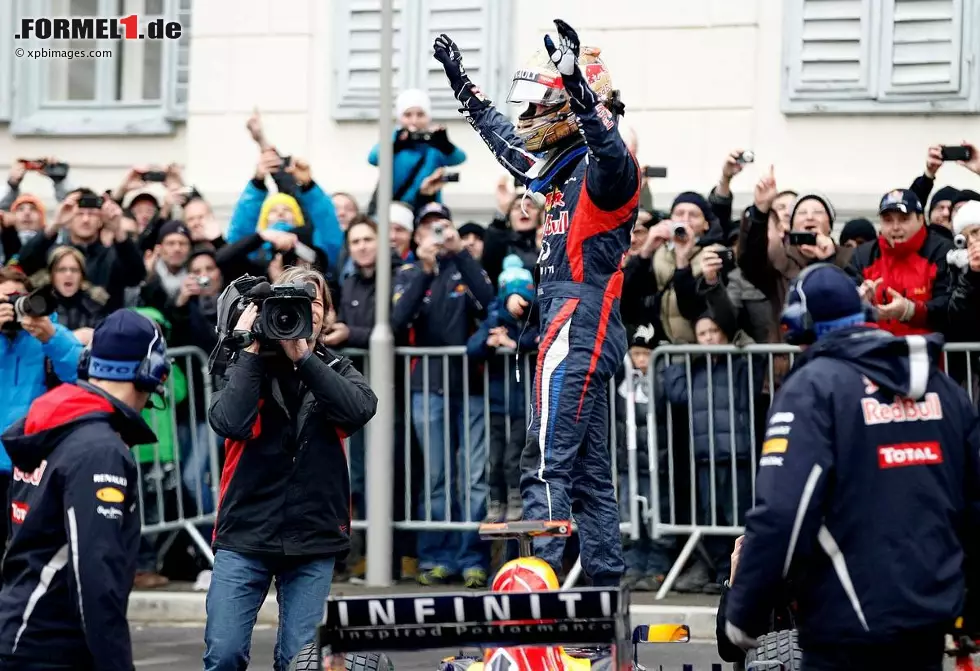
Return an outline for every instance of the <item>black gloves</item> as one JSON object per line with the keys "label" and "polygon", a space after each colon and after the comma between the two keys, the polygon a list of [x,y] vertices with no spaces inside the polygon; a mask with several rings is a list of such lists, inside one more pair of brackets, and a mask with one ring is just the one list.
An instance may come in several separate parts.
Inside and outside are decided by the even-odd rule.
{"label": "black gloves", "polygon": [[466,73],[462,63],[462,57],[458,47],[446,34],[441,34],[435,41],[433,46],[435,59],[442,64],[456,99],[461,103],[466,110],[474,111],[487,107],[491,102],[476,92],[475,86]]}
{"label": "black gloves", "polygon": [[580,42],[576,31],[563,21],[555,18],[554,22],[559,36],[557,47],[549,34],[544,37],[544,45],[552,61],[562,76],[562,82],[571,99],[573,111],[582,112],[595,107],[598,103],[598,98],[588,84],[578,66],[578,60],[580,53]]}

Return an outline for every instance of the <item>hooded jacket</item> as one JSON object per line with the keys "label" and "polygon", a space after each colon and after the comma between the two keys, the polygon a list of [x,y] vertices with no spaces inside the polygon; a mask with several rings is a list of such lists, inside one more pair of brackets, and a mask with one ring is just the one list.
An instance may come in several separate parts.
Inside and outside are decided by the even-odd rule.
{"label": "hooded jacket", "polygon": [[0,657],[63,664],[72,659],[79,668],[132,671],[133,665],[129,631],[126,617],[128,599],[135,573],[140,533],[137,473],[130,446],[155,442],[156,437],[137,412],[84,381],[74,385],[64,384],[34,400],[27,415],[3,434],[4,443],[16,468],[10,490],[12,532],[3,565],[3,588],[0,592]]}
{"label": "hooded jacket", "polygon": [[977,415],[965,392],[938,369],[943,343],[941,336],[895,337],[882,330],[861,326],[829,334],[802,355],[772,402],[756,485],[756,507],[748,514],[741,560],[727,600],[727,621],[753,636],[764,632],[780,585],[788,578],[798,605],[797,622],[801,644],[886,644],[920,636],[931,641],[946,631],[963,610],[965,589],[975,581],[980,524],[980,432]]}

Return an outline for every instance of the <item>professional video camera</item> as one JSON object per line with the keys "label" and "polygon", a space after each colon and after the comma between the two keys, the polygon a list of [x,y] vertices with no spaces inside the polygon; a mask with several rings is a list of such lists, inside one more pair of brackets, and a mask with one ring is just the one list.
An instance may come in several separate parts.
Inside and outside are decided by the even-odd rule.
{"label": "professional video camera", "polygon": [[51,294],[50,287],[45,286],[26,294],[11,294],[6,299],[0,300],[0,303],[8,303],[13,305],[15,316],[15,320],[5,323],[1,329],[5,332],[16,332],[22,328],[21,323],[24,317],[41,317],[48,316],[54,313],[56,309],[56,305]]}
{"label": "professional video camera", "polygon": [[[309,338],[313,332],[312,304],[316,297],[316,287],[311,283],[299,283],[283,285],[272,285],[263,278],[244,275],[227,286],[218,299],[216,330],[219,335],[219,341],[210,358],[210,371],[220,375],[230,359],[239,350],[248,346],[256,339],[269,344],[282,340],[300,340]],[[245,309],[250,303],[258,306],[259,314],[250,332],[235,330],[238,320]]]}

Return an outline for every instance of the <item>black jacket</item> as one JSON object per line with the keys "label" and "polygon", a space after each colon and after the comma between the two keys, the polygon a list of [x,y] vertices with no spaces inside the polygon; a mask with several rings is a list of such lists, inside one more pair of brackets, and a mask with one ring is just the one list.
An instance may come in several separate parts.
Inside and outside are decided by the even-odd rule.
{"label": "black jacket", "polygon": [[[337,321],[343,323],[348,327],[350,334],[343,346],[354,348],[365,349],[369,347],[370,335],[375,323],[376,292],[376,273],[368,277],[364,276],[359,268],[355,267],[354,271],[345,279],[340,291],[340,298],[337,302]],[[390,259],[393,278],[398,267],[402,265],[402,261],[393,253]]]}
{"label": "black jacket", "polygon": [[344,556],[348,552],[350,532],[350,487],[344,439],[363,427],[376,414],[377,398],[350,360],[319,347],[296,368],[281,354],[265,356],[242,352],[228,367],[222,389],[214,394],[210,410],[210,425],[225,440],[225,453],[213,547],[240,552],[297,556]]}
{"label": "black jacket", "polygon": [[[136,242],[131,237],[107,247],[97,240],[88,245],[73,245],[84,254],[86,261],[86,278],[94,285],[105,288],[111,295],[106,306],[107,313],[123,306],[124,288],[138,286],[145,277],[146,272],[142,254]],[[56,244],[57,236],[51,237],[42,232],[36,235],[25,244],[20,251],[19,262],[25,273],[30,275],[46,267],[48,254]]]}
{"label": "black jacket", "polygon": [[[494,298],[495,292],[485,271],[466,251],[440,258],[437,273],[427,274],[422,270],[421,262],[403,265],[395,276],[392,313],[392,326],[396,334],[411,326],[413,345],[424,347],[465,346],[479,321],[486,317],[488,306]],[[430,356],[429,361],[428,393],[444,394],[443,356]],[[449,390],[462,387],[462,357],[449,357],[451,361],[449,375]],[[412,390],[423,391],[424,366],[412,365]]]}
{"label": "black jacket", "polygon": [[801,644],[888,644],[918,636],[941,636],[963,612],[966,588],[977,588],[980,517],[980,423],[966,393],[938,369],[943,339],[936,335],[900,338],[879,329],[856,327],[825,336],[803,354],[773,399],[756,482],[756,506],[748,513],[741,557],[727,602],[727,621],[753,636],[765,632],[776,592],[785,579],[792,581]]}
{"label": "black jacket", "polygon": [[3,565],[3,588],[0,594],[0,656],[33,661],[76,662],[79,668],[132,671],[133,663],[127,617],[128,599],[135,575],[140,533],[137,472],[129,447],[157,442],[154,434],[137,413],[86,382],[64,384],[36,399],[25,417],[3,433],[3,443],[16,467],[10,489],[12,532]]}
{"label": "black jacket", "polygon": [[495,286],[503,267],[504,257],[514,254],[521,258],[526,269],[534,272],[535,267],[540,250],[537,245],[536,233],[534,229],[522,232],[515,231],[510,228],[506,217],[499,217],[494,219],[486,229],[483,254],[481,258],[481,262],[491,281]]}
{"label": "black jacket", "polygon": [[53,292],[59,323],[71,330],[88,327],[93,328],[107,315],[105,301],[98,300],[85,290],[80,290],[70,298],[61,297],[57,292]]}

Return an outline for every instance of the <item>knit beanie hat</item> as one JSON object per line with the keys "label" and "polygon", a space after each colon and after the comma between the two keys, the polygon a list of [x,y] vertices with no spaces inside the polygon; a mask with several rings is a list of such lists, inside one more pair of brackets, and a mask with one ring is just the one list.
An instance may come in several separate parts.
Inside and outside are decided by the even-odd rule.
{"label": "knit beanie hat", "polygon": [[431,111],[431,100],[427,93],[419,89],[408,89],[401,92],[396,99],[396,116],[399,117],[406,111],[413,108],[420,108],[428,116]]}
{"label": "knit beanie hat", "polygon": [[24,204],[30,205],[36,209],[40,216],[41,229],[46,226],[46,209],[42,200],[33,194],[24,194],[17,197],[11,205],[9,209],[10,212],[15,212],[17,208]]}
{"label": "knit beanie hat", "polygon": [[534,281],[532,273],[524,267],[523,261],[515,254],[510,254],[503,260],[503,269],[498,278],[499,297],[503,302],[510,296],[516,294],[529,302],[533,300],[535,292]]}
{"label": "knit beanie hat", "polygon": [[932,196],[929,205],[928,214],[931,219],[931,213],[940,202],[947,201],[951,203],[955,201],[959,194],[959,190],[951,186],[944,186],[936,191]]}
{"label": "knit beanie hat", "polygon": [[698,193],[689,191],[680,193],[674,200],[671,206],[671,214],[678,204],[690,204],[694,205],[700,209],[705,220],[710,221],[714,219],[714,214],[707,200]]}
{"label": "knit beanie hat", "polygon": [[89,377],[106,380],[125,381],[135,380],[140,364],[150,351],[151,345],[158,339],[162,338],[153,321],[148,318],[129,309],[122,308],[113,312],[96,328],[92,337],[89,368]]}
{"label": "knit beanie hat", "polygon": [[791,206],[790,222],[792,222],[800,205],[807,200],[817,200],[823,205],[829,217],[831,228],[836,220],[836,213],[829,199],[824,195],[818,192],[805,192],[799,195]]}
{"label": "knit beanie hat", "polygon": [[860,239],[866,241],[871,241],[877,239],[877,233],[873,225],[868,219],[862,218],[849,220],[844,226],[840,235],[839,244],[844,245],[847,241]]}
{"label": "knit beanie hat", "polygon": [[841,269],[831,264],[821,264],[821,267],[815,268],[806,275],[802,291],[806,298],[806,308],[812,319],[817,337],[837,329],[855,325],[865,321],[864,309],[859,292],[853,280]]}
{"label": "knit beanie hat", "polygon": [[[980,226],[980,201],[967,201],[957,211],[952,220],[953,230],[955,236],[961,236],[968,227]],[[965,247],[965,240],[960,245],[960,240],[956,240],[958,247]]]}
{"label": "knit beanie hat", "polygon": [[[280,193],[275,193],[266,197],[262,205],[258,220],[258,230],[264,230],[268,228],[275,230],[288,230],[293,227],[301,227],[305,225],[305,220],[301,209],[296,199],[288,194]],[[268,219],[272,208],[279,205],[284,205],[290,208],[293,214],[294,224],[290,227],[276,225],[277,222],[269,222]]]}

